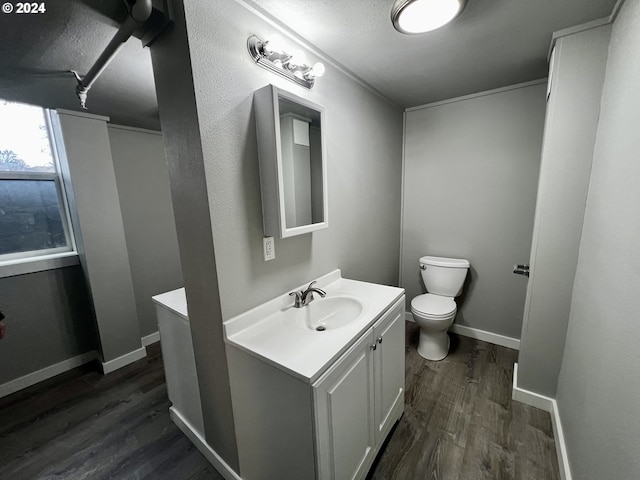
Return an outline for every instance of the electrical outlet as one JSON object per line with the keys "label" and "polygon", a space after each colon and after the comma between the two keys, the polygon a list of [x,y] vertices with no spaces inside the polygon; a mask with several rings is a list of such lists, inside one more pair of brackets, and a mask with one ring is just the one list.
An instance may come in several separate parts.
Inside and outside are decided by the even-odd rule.
{"label": "electrical outlet", "polygon": [[275,246],[273,237],[263,237],[263,244],[264,260],[267,261],[275,259]]}

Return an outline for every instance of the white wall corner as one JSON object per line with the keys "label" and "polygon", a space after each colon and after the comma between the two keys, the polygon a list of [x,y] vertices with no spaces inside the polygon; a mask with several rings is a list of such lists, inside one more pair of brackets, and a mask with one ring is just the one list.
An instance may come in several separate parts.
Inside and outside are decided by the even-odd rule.
{"label": "white wall corner", "polygon": [[177,410],[173,406],[169,409],[171,419],[183,433],[197,448],[214,467],[225,480],[243,480],[209,445],[203,437]]}
{"label": "white wall corner", "polygon": [[513,389],[512,390],[512,399],[540,409],[551,413],[553,407],[552,403],[553,399],[518,387],[518,363],[514,363]]}
{"label": "white wall corner", "polygon": [[568,456],[560,415],[556,400],[518,387],[518,364],[514,362],[514,370],[512,394],[512,399],[520,402],[546,411],[550,413],[560,474],[561,480],[572,480],[571,471]]}
{"label": "white wall corner", "polygon": [[[466,326],[454,324],[449,329],[450,332],[489,343],[502,346],[513,349],[519,350],[520,344],[520,340],[518,339],[486,331]],[[405,321],[414,322],[411,312],[405,312]]]}
{"label": "white wall corner", "polygon": [[102,368],[105,375],[130,364],[147,356],[146,348],[143,345],[142,347],[107,362],[102,362]]}

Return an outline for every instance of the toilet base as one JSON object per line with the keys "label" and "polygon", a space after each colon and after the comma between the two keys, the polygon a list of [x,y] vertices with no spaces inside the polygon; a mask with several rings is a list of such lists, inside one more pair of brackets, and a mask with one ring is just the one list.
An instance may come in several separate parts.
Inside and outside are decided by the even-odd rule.
{"label": "toilet base", "polygon": [[441,332],[424,332],[421,328],[420,331],[419,342],[417,350],[420,356],[428,360],[435,361],[439,361],[443,359],[448,355],[450,344],[450,340],[446,330]]}

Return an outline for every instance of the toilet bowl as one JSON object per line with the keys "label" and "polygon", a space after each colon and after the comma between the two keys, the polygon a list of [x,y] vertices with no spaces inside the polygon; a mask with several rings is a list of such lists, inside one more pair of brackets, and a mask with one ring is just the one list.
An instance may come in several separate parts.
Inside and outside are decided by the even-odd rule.
{"label": "toilet bowl", "polygon": [[[457,312],[457,308],[454,300],[450,297],[446,297],[430,294],[424,294],[414,298],[411,302],[411,311],[414,319],[420,328],[420,335],[418,347],[418,352],[423,358],[436,361],[444,359],[448,354],[450,343],[447,331],[453,322]],[[431,313],[433,312],[445,312],[441,314]]]}
{"label": "toilet bowl", "polygon": [[429,293],[419,295],[411,300],[411,312],[414,319],[420,328],[418,352],[423,358],[435,361],[442,360],[448,355],[450,342],[447,331],[456,317],[457,307],[454,297],[460,295],[469,266],[469,261],[461,259],[425,256],[420,259],[420,266],[424,283]]}

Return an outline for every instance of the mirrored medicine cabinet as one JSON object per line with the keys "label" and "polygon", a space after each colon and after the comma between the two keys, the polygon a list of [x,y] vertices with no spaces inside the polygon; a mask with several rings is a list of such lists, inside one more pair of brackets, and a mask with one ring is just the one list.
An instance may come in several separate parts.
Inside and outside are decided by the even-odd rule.
{"label": "mirrored medicine cabinet", "polygon": [[254,92],[254,107],[256,120],[264,228],[265,235],[283,238],[304,234],[328,227],[327,175],[324,137],[325,111],[322,106],[283,90],[272,84]]}

